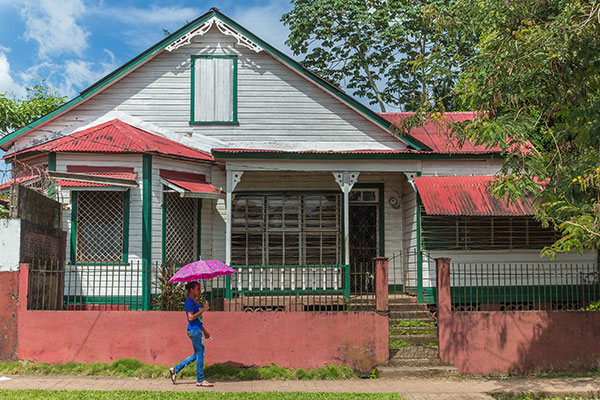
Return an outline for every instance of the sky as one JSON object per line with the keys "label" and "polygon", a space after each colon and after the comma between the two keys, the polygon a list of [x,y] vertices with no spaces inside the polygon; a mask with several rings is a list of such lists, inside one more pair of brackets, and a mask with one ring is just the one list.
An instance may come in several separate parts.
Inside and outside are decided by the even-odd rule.
{"label": "sky", "polygon": [[165,1],[65,0],[0,0],[0,93],[6,93],[10,96],[23,97],[27,88],[42,77],[60,94],[70,99],[99,79],[153,45],[164,37],[164,29],[172,32],[215,7],[261,38],[288,55],[293,55],[284,43],[289,31],[280,21],[281,16],[292,8],[288,0],[273,0],[177,1]]}

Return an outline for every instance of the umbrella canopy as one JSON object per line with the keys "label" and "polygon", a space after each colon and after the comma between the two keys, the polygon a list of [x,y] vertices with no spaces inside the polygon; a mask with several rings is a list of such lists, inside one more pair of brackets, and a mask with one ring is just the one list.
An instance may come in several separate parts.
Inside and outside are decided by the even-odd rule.
{"label": "umbrella canopy", "polygon": [[216,260],[199,260],[186,265],[180,268],[168,282],[186,282],[198,280],[208,279],[219,276],[228,275],[238,272],[224,263]]}

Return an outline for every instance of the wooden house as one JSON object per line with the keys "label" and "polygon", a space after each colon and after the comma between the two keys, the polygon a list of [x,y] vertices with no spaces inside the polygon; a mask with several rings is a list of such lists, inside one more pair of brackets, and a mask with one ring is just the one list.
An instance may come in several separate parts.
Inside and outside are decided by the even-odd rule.
{"label": "wooden house", "polygon": [[[68,233],[66,260],[72,268],[93,264],[98,275],[105,264],[146,267],[158,263],[181,263],[198,258],[219,259],[237,267],[294,268],[297,273],[255,282],[238,282],[238,288],[297,287],[339,291],[344,285],[344,272],[365,273],[368,291],[368,265],[375,256],[389,257],[389,291],[415,293],[421,302],[434,303],[435,257],[444,256],[481,265],[511,263],[549,265],[557,261],[539,258],[540,249],[551,243],[555,235],[535,221],[530,203],[511,208],[496,200],[485,188],[502,163],[500,151],[467,144],[459,148],[438,120],[400,136],[393,126],[407,115],[376,113],[213,8],[87,88],[62,107],[0,140],[0,147],[6,151],[5,160],[43,166],[58,182],[57,198],[66,205],[62,225]],[[133,282],[131,269],[122,269],[118,278],[139,290],[129,294],[150,293],[149,271]],[[559,257],[559,261],[575,263],[577,268],[596,268],[597,252]],[[444,122],[474,118],[474,113],[447,113]],[[332,271],[322,279],[317,271]]]}

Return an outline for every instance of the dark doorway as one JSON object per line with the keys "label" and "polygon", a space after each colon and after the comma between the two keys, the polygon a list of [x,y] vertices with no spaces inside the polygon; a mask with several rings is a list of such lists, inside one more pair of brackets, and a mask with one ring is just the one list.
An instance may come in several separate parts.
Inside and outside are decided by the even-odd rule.
{"label": "dark doorway", "polygon": [[375,271],[373,259],[379,255],[378,220],[378,204],[352,204],[351,202],[349,212],[350,256],[350,286],[352,294],[366,294],[375,292],[374,278]]}

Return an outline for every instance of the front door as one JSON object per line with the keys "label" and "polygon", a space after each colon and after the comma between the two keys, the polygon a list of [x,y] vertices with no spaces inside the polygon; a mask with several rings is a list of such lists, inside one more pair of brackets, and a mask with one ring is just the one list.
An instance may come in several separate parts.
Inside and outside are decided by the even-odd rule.
{"label": "front door", "polygon": [[377,193],[376,189],[360,189],[351,192],[350,198],[349,221],[350,245],[350,286],[352,294],[361,294],[374,293],[375,289],[375,268],[373,259],[379,255],[379,223]]}

